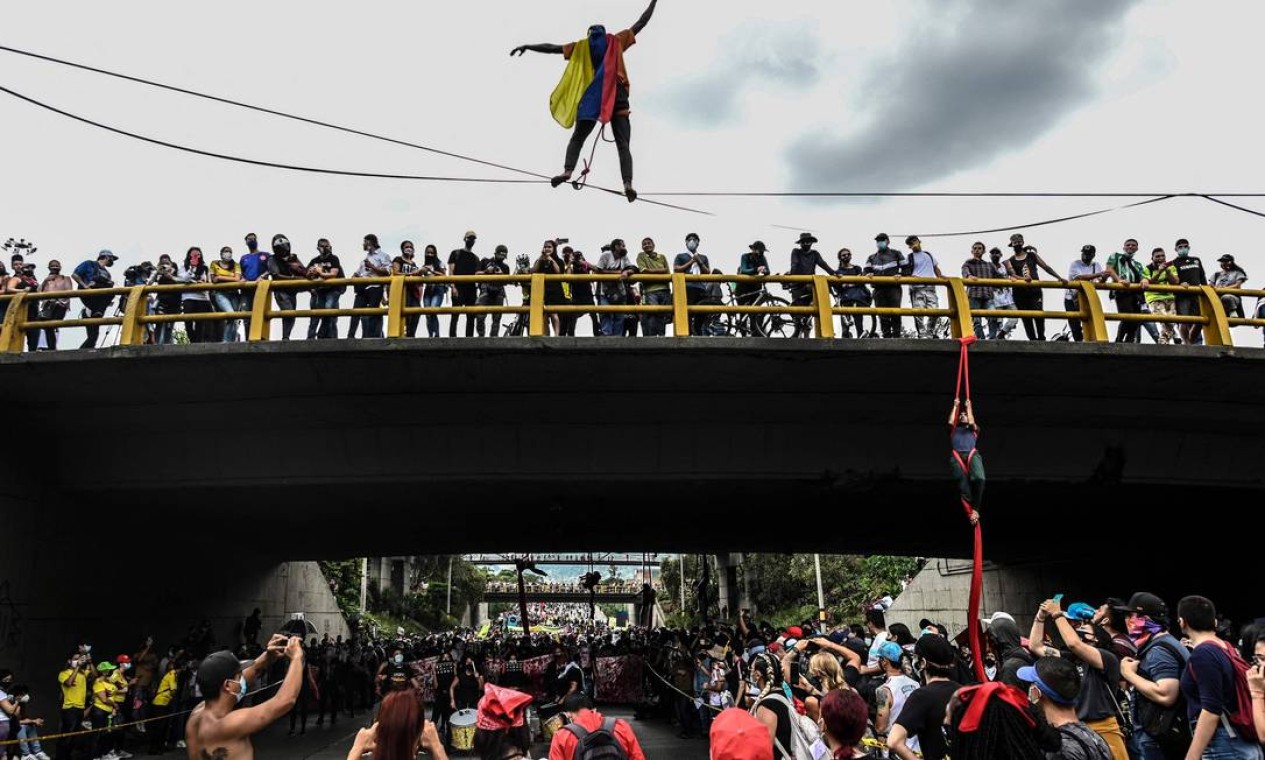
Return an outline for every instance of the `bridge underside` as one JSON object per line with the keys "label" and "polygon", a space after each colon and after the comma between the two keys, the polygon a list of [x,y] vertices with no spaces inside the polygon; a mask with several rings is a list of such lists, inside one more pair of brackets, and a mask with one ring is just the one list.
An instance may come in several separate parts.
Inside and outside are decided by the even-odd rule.
{"label": "bridge underside", "polygon": [[[310,342],[119,349],[88,355],[73,352],[0,358],[0,385],[11,400],[10,443],[30,435],[26,463],[11,474],[35,495],[45,520],[67,521],[122,514],[141,542],[181,525],[190,548],[259,536],[276,559],[498,550],[777,551],[872,552],[949,556],[966,554],[969,537],[950,477],[945,424],[956,366],[956,344],[908,341],[526,339],[516,340]],[[1221,526],[1246,525],[1248,505],[1265,491],[1259,437],[1265,418],[1265,352],[1242,349],[983,343],[972,349],[974,392],[989,480],[984,506],[989,557],[1004,561],[1100,551],[1080,534],[1175,541],[1174,526],[1205,509]],[[1218,530],[1219,552],[1249,545],[1254,530]]]}

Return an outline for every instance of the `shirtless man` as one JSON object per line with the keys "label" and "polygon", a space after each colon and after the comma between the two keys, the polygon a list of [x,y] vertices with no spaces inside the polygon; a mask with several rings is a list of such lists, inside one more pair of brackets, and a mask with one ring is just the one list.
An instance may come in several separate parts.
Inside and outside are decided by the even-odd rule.
{"label": "shirtless man", "polygon": [[[272,636],[264,653],[256,661],[238,661],[231,652],[223,651],[210,654],[199,667],[196,676],[198,685],[206,700],[189,715],[185,735],[189,760],[253,760],[253,747],[249,738],[289,712],[296,702],[304,673],[304,661],[301,637]],[[247,684],[283,654],[290,660],[284,681],[273,698],[253,707],[235,709],[249,688]]]}

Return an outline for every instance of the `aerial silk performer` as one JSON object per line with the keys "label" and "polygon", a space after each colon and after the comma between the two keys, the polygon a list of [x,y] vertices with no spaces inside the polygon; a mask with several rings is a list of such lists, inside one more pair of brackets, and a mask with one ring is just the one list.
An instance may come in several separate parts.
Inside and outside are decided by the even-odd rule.
{"label": "aerial silk performer", "polygon": [[[566,151],[563,172],[550,180],[554,188],[571,180],[577,166],[584,143],[598,124],[610,125],[619,156],[625,195],[631,203],[638,197],[633,185],[633,163],[630,147],[631,136],[628,76],[624,61],[624,51],[633,45],[653,14],[658,0],[651,0],[649,7],[630,28],[610,35],[602,24],[589,27],[586,37],[574,43],[522,45],[511,51],[511,57],[529,51],[548,54],[560,54],[569,62],[550,99],[550,108],[554,119],[564,128],[574,130]],[[584,183],[591,168],[591,156],[581,174],[581,179],[573,184],[578,188]]]}
{"label": "aerial silk performer", "polygon": [[962,506],[973,529],[974,543],[972,574],[967,615],[968,632],[975,673],[980,682],[986,681],[980,639],[979,611],[982,592],[982,533],[980,525],[980,511],[985,481],[985,474],[983,460],[976,447],[979,431],[974,415],[970,397],[969,358],[968,347],[977,339],[973,336],[959,339],[960,346],[959,363],[954,402],[949,419],[951,442],[951,467],[958,483]]}

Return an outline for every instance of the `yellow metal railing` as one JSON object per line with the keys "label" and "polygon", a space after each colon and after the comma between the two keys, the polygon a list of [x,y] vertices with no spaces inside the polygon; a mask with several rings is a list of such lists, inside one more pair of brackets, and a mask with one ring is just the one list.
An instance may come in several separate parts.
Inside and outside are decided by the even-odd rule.
{"label": "yellow metal railing", "polygon": [[[602,313],[671,315],[675,337],[690,336],[690,316],[782,314],[811,322],[815,338],[834,338],[834,317],[856,315],[947,318],[953,338],[972,335],[974,318],[1034,318],[1081,320],[1087,342],[1109,342],[1107,322],[1139,322],[1201,325],[1207,345],[1232,346],[1232,326],[1265,327],[1265,319],[1227,316],[1221,296],[1265,297],[1265,289],[1217,289],[1207,286],[1174,286],[1073,282],[980,279],[802,275],[764,276],[659,274],[624,275],[528,275],[411,277],[401,276],[328,280],[264,280],[253,282],[181,285],[142,285],[133,287],[0,295],[0,308],[6,309],[0,333],[0,352],[21,352],[27,331],[60,327],[120,326],[119,345],[144,345],[149,325],[177,322],[221,322],[248,319],[247,341],[268,341],[272,319],[385,316],[385,337],[403,337],[408,316],[527,314],[527,335],[545,336],[548,314]],[[669,283],[672,287],[672,303],[665,305],[558,305],[545,303],[548,283],[608,283],[622,280],[634,283]],[[522,286],[527,303],[519,306],[406,306],[405,287],[425,285],[476,285],[481,284]],[[867,306],[834,306],[831,287],[849,284],[876,286],[928,285],[946,290],[946,308],[929,309]],[[812,296],[810,305],[780,305],[688,304],[686,285],[693,283],[724,283],[740,285],[807,287]],[[1028,289],[1070,289],[1079,292],[1078,311],[971,309],[967,289],[976,286]],[[383,285],[386,305],[368,308],[310,309],[282,310],[271,305],[273,292],[365,285]],[[1197,297],[1200,308],[1199,316],[1112,313],[1103,309],[1099,291],[1141,291],[1145,290]],[[149,314],[149,297],[165,293],[207,292],[220,290],[251,294],[250,310],[181,314]],[[102,317],[43,320],[33,317],[41,301],[78,299],[125,296],[114,314]]]}

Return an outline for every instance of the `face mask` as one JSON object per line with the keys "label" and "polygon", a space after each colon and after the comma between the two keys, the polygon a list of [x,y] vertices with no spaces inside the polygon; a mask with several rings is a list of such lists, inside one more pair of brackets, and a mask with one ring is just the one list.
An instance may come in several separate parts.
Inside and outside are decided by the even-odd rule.
{"label": "face mask", "polygon": [[1090,255],[1081,255],[1081,261],[1085,264],[1090,264],[1093,260],[1094,257]]}
{"label": "face mask", "polygon": [[239,679],[239,688],[237,693],[235,696],[235,701],[239,703],[246,695],[248,688],[247,682],[243,674]]}
{"label": "face mask", "polygon": [[221,252],[220,257],[220,261],[227,263],[233,261],[232,252]]}
{"label": "face mask", "polygon": [[20,703],[24,704],[28,703],[30,699],[30,695],[24,695],[19,699]]}
{"label": "face mask", "polygon": [[256,250],[258,245],[256,240],[252,239],[247,241],[248,249],[252,252]]}
{"label": "face mask", "polygon": [[1189,247],[1181,247],[1176,250],[1178,256],[1185,257],[1189,255]]}
{"label": "face mask", "polygon": [[694,240],[689,240],[686,244],[688,250],[692,253],[696,251],[699,245],[698,241]]}
{"label": "face mask", "polygon": [[403,654],[396,654],[393,659],[396,665],[402,664],[404,660]]}
{"label": "face mask", "polygon": [[132,666],[131,663],[124,663],[122,666],[122,670],[126,671],[130,670]]}
{"label": "face mask", "polygon": [[331,247],[327,246],[323,246],[318,249],[321,255],[329,255],[332,251]]}
{"label": "face mask", "polygon": [[57,266],[55,267],[50,267],[49,272],[54,275],[59,274],[61,270],[61,267]]}
{"label": "face mask", "polygon": [[889,243],[886,241],[878,241],[878,250],[882,251],[888,249]]}
{"label": "face mask", "polygon": [[86,654],[91,652],[92,650],[92,646],[90,645],[85,645],[83,648],[84,653]]}

